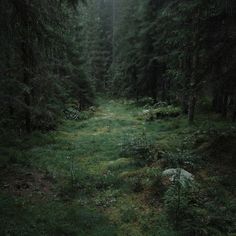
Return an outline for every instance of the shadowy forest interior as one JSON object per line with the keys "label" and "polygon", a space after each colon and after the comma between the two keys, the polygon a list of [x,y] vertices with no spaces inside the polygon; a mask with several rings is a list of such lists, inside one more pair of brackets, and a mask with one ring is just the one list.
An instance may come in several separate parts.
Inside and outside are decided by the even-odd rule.
{"label": "shadowy forest interior", "polygon": [[7,236],[236,236],[236,231],[236,39],[236,0],[16,0],[0,0],[0,111],[0,235]]}

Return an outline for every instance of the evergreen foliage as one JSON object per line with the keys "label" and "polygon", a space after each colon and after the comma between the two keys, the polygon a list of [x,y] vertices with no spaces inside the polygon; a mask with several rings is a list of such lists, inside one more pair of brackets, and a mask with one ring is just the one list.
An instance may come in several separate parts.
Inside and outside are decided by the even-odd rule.
{"label": "evergreen foliage", "polygon": [[79,35],[79,23],[77,13],[71,4],[75,4],[75,1],[30,1],[26,0],[20,1],[10,0],[10,1],[0,1],[1,20],[1,28],[4,32],[1,36],[1,82],[0,90],[1,108],[2,114],[0,120],[0,127],[5,130],[13,130],[19,133],[26,131],[30,132],[37,129],[42,130],[47,130],[54,129],[68,99],[74,98],[83,107],[92,103],[93,95],[90,83],[81,70],[82,65],[79,58],[80,52],[80,45],[78,41]]}
{"label": "evergreen foliage", "polygon": [[231,121],[236,121],[236,0],[0,0],[0,26],[2,30],[0,37],[0,187],[0,235],[69,235],[104,236],[108,235],[189,236],[236,235],[236,197],[235,184],[236,126]]}
{"label": "evergreen foliage", "polygon": [[[115,55],[112,68],[113,76],[111,80],[111,86],[115,94],[136,98],[137,100],[145,96],[150,96],[156,101],[164,101],[168,103],[177,103],[182,106],[183,113],[188,113],[190,122],[193,121],[196,108],[196,104],[201,102],[201,97],[205,96],[211,99],[212,103],[211,110],[221,113],[225,118],[229,112],[235,121],[235,102],[236,87],[234,75],[236,66],[235,51],[235,28],[236,10],[235,1],[215,1],[207,0],[181,1],[177,0],[161,1],[145,0],[147,1],[119,1],[120,5],[118,9],[119,20],[116,21],[114,27],[116,38],[113,48]],[[117,91],[117,87],[122,89]]]}

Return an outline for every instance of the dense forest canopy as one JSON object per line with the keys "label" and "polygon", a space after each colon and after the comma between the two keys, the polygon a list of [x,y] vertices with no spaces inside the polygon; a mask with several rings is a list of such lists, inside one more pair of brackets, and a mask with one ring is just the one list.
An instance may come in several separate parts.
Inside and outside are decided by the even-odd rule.
{"label": "dense forest canopy", "polygon": [[4,210],[0,214],[0,235],[55,235],[104,236],[108,235],[187,236],[233,236],[236,232],[235,154],[236,134],[236,0],[0,0],[0,111],[0,208]]}
{"label": "dense forest canopy", "polygon": [[54,128],[56,124],[58,117],[63,110],[69,99],[80,99],[83,106],[90,104],[93,96],[93,91],[89,82],[85,77],[79,55],[81,46],[78,42],[79,34],[79,23],[78,16],[74,8],[75,1],[16,1],[7,1],[1,0],[1,28],[3,33],[1,35],[1,75],[1,107],[2,113],[1,122],[1,126],[9,129],[13,129],[18,132],[21,130],[29,132],[36,129],[47,130]]}
{"label": "dense forest canopy", "polygon": [[75,9],[76,1],[7,1],[1,0],[1,62],[1,102],[3,113],[1,120],[1,127],[10,128],[14,127],[15,131],[23,130],[52,129],[56,125],[59,114],[65,109],[65,105],[70,99],[79,100],[83,108],[92,103],[94,91],[104,92],[119,96],[138,99],[145,97],[150,97],[156,102],[163,102],[180,104],[183,112],[189,114],[189,120],[193,122],[196,106],[211,102],[210,110],[222,114],[225,118],[229,113],[234,121],[236,116],[235,93],[235,1],[231,0],[158,1],[101,1],[90,1],[86,4],[79,4],[79,9]]}
{"label": "dense forest canopy", "polygon": [[114,92],[117,92],[117,87],[121,88],[120,93],[126,96],[131,96],[137,99],[147,96],[152,97],[154,101],[164,101],[170,103],[177,103],[182,105],[183,112],[189,112],[189,120],[192,121],[196,104],[204,102],[199,100],[208,99],[212,101],[212,110],[219,112],[224,116],[229,112],[233,113],[233,119],[235,119],[235,106],[233,109],[235,90],[235,1],[205,1],[197,0],[195,1],[123,1],[117,1],[122,5],[116,9],[117,21],[114,26],[116,41],[114,47],[115,60],[113,61],[112,72],[113,75],[111,80]]}

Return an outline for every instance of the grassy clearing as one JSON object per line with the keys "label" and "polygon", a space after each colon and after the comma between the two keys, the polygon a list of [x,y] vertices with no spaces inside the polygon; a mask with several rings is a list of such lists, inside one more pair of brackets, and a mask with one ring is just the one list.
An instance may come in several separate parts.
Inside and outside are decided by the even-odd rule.
{"label": "grassy clearing", "polygon": [[[185,118],[176,118],[151,122],[145,122],[136,118],[141,109],[132,104],[125,103],[121,101],[111,101],[99,99],[100,107],[92,118],[82,121],[65,121],[56,132],[46,135],[37,133],[22,142],[8,143],[11,148],[2,149],[1,158],[1,168],[5,170],[2,175],[0,186],[2,190],[0,197],[0,206],[2,210],[0,214],[0,235],[105,235],[130,235],[134,236],[143,235],[172,235],[165,217],[160,214],[161,206],[158,195],[149,194],[148,189],[143,191],[136,191],[131,177],[139,175],[143,178],[144,186],[148,185],[152,177],[151,170],[156,170],[159,166],[150,168],[137,166],[134,159],[120,155],[121,143],[125,142],[129,137],[141,135],[145,133],[148,139],[156,141],[161,149],[172,151],[181,146],[185,137],[196,130],[196,126],[188,127]],[[29,173],[30,179],[23,176],[18,171],[23,168],[25,173]],[[198,120],[198,127],[209,124],[203,120]],[[13,180],[9,183],[5,179],[24,179],[18,182]],[[29,191],[26,195],[20,193]]]}

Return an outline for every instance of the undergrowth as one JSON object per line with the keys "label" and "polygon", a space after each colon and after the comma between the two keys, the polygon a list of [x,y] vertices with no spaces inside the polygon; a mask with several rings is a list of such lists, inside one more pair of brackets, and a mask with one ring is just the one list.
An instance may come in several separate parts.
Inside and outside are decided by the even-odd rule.
{"label": "undergrowth", "polygon": [[[157,120],[150,122],[139,120],[138,115],[142,111],[142,107],[138,107],[132,102],[124,102],[100,100],[100,107],[90,116],[80,121],[76,120],[67,120],[63,122],[58,130],[47,134],[35,133],[30,136],[18,138],[1,137],[0,166],[3,175],[0,181],[1,192],[0,197],[0,235],[90,235],[94,236],[117,235],[177,236],[208,235],[224,235],[236,232],[235,221],[235,179],[233,158],[235,154],[235,127],[219,120],[215,120],[210,123],[199,116],[194,126],[188,126],[186,119],[182,117]],[[176,178],[174,182],[163,177],[163,171],[170,169],[182,169],[194,175],[193,185],[180,185]]]}

